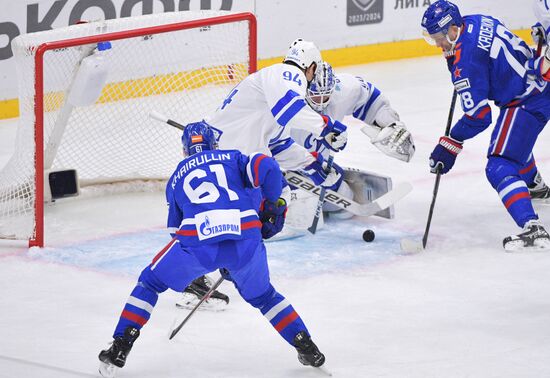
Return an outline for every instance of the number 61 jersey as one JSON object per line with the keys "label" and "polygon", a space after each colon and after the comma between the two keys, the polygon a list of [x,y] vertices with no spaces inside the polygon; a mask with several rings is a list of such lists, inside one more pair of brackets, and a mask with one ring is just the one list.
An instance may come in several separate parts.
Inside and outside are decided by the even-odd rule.
{"label": "number 61 jersey", "polygon": [[498,107],[514,106],[545,89],[546,83],[536,81],[529,71],[529,62],[533,62],[533,53],[526,43],[511,32],[498,20],[488,16],[480,15],[471,15],[463,17],[464,23],[456,45],[454,56],[448,58],[448,66],[455,89],[460,96],[465,116],[452,128],[451,137],[462,141],[473,137],[490,125],[492,120],[489,100],[494,101]]}
{"label": "number 61 jersey", "polygon": [[275,160],[262,154],[255,154],[248,157],[235,150],[213,150],[195,154],[181,161],[167,183],[166,196],[169,209],[167,226],[183,246],[192,246],[217,242],[228,239],[261,238],[261,226],[256,209],[259,205],[257,188],[261,188],[264,198],[274,202],[279,198],[282,188],[282,174]]}

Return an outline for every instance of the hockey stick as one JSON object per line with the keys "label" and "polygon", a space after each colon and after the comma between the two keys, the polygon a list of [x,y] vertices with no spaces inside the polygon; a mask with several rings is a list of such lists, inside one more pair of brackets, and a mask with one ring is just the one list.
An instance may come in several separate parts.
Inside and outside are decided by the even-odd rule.
{"label": "hockey stick", "polygon": [[212,294],[221,284],[224,280],[224,277],[220,277],[208,291],[195,306],[181,323],[174,329],[172,331],[169,337],[170,340],[176,335],[187,322],[195,312],[200,307],[202,303],[209,299]]}
{"label": "hockey stick", "polygon": [[[412,189],[411,183],[402,183],[395,188],[369,203],[361,204],[334,191],[327,189],[326,191],[325,202],[328,202],[355,215],[368,217],[375,214],[389,207],[407,195]],[[321,189],[317,186],[307,177],[295,171],[286,171],[285,177],[289,184],[306,191],[312,194],[319,195]]]}
{"label": "hockey stick", "polygon": [[185,127],[181,124],[175,121],[168,118],[164,115],[155,111],[151,111],[148,116],[153,119],[170,125],[183,131]]}
{"label": "hockey stick", "polygon": [[[432,218],[441,178],[441,168],[439,165],[436,169],[436,178],[433,191],[431,204],[429,210],[427,222],[424,234],[422,240],[418,241],[409,239],[402,239],[400,244],[403,251],[409,253],[419,252],[426,248]],[[457,97],[457,91],[454,89],[452,98],[444,136],[449,136]]]}
{"label": "hockey stick", "polygon": [[[387,208],[395,203],[408,194],[412,189],[411,183],[404,183],[368,204],[360,204],[334,191],[327,189],[324,200],[350,212],[355,215],[362,216],[371,216]],[[308,192],[319,195],[321,190],[307,177],[293,171],[286,171],[285,177],[289,183]],[[177,122],[153,110],[149,115],[153,119],[168,124],[183,131],[184,126]]]}
{"label": "hockey stick", "polygon": [[[326,192],[326,188],[322,186],[319,196],[318,202],[316,208],[315,214],[311,226],[307,229],[311,234],[315,234],[322,211],[322,208],[325,200]],[[327,174],[327,175],[331,172],[333,164],[334,158],[334,154],[335,152],[331,150],[328,157],[327,162],[326,168],[324,170]]]}

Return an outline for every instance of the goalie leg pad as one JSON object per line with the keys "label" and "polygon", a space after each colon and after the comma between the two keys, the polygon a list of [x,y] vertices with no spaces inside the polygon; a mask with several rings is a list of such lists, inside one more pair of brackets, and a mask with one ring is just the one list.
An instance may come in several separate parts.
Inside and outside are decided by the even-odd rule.
{"label": "goalie leg pad", "polygon": [[[381,175],[375,173],[352,168],[344,168],[344,179],[353,192],[353,199],[359,203],[363,204],[372,202],[373,200],[382,196],[393,189],[392,179],[390,177]],[[394,219],[394,207],[390,206],[376,214],[378,216],[389,219]]]}
{"label": "goalie leg pad", "polygon": [[[341,194],[347,197],[352,198],[354,197],[354,193],[349,184],[344,180],[343,180],[337,191],[337,193]],[[323,205],[323,211],[326,212],[335,212],[346,211],[344,210],[343,210],[339,207],[330,203],[325,202]]]}

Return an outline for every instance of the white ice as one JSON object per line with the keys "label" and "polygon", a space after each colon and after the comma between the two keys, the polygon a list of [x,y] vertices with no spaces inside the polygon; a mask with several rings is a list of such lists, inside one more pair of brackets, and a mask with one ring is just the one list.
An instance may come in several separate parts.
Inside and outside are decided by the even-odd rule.
{"label": "white ice", "polygon": [[[427,157],[445,128],[452,89],[443,58],[435,57],[341,68],[337,70],[360,74],[377,85],[390,99],[414,135],[417,151],[409,165],[380,154],[359,131],[358,123],[348,119],[351,134],[348,148],[337,156],[337,162],[393,176],[394,182],[410,181],[414,186],[413,192],[396,206],[395,220],[375,218],[331,221],[315,236],[268,244],[272,280],[277,289],[288,297],[307,324],[314,340],[327,357],[326,367],[337,377],[458,377],[501,378],[550,377],[550,252],[505,254],[501,244],[504,237],[518,231],[484,176],[484,165],[490,130],[467,142],[452,172],[442,178],[427,250],[417,255],[400,255],[399,240],[404,237],[422,238],[435,177],[428,172]],[[120,194],[61,201],[46,209],[46,248],[42,250],[3,249],[0,255],[0,377],[97,377],[97,353],[108,344],[120,312],[140,271],[169,238],[163,232],[165,208],[161,192]],[[177,293],[163,293],[151,319],[142,332],[118,377],[321,377],[320,371],[299,365],[295,351],[281,339],[259,312],[246,304],[229,283],[223,283],[222,288],[232,299],[226,312],[198,312],[172,342],[167,339],[168,330],[179,311],[174,308]],[[15,135],[14,121],[1,121],[0,126],[0,164],[10,156]],[[550,177],[548,132],[542,132],[534,153],[543,175]],[[367,244],[360,239],[365,228],[376,230],[376,241]],[[550,224],[550,208],[536,205],[542,220]],[[455,119],[462,113],[458,106]]]}

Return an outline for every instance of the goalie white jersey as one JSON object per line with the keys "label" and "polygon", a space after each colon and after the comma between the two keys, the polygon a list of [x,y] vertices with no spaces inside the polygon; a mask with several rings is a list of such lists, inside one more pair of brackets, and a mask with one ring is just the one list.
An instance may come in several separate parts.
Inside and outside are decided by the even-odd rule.
{"label": "goalie white jersey", "polygon": [[[376,123],[384,127],[399,119],[395,111],[395,118],[391,116],[391,121],[381,117],[384,112],[380,112],[381,108],[386,108],[390,109],[389,102],[374,85],[366,81],[359,77],[346,73],[340,73],[334,76],[335,82],[335,89],[331,96],[329,105],[324,109],[323,113],[334,119],[341,121],[346,116],[350,115],[366,123],[371,125]],[[293,129],[291,135],[296,142],[304,146],[311,151],[325,152],[325,148],[316,140],[316,136],[309,133],[305,130]]]}
{"label": "goalie white jersey", "polygon": [[535,14],[537,21],[541,23],[541,24],[547,32],[550,28],[550,3],[546,0],[533,0],[533,10]]}
{"label": "goalie white jersey", "polygon": [[219,149],[236,149],[245,154],[260,152],[275,158],[283,169],[295,169],[304,167],[315,160],[302,146],[295,143],[290,137],[290,130],[300,128],[317,138],[325,125],[323,118],[307,105],[305,100],[307,81],[303,72],[295,66],[283,63],[267,67],[247,77],[231,90],[221,106],[215,112],[204,120],[220,133],[219,144]]}

